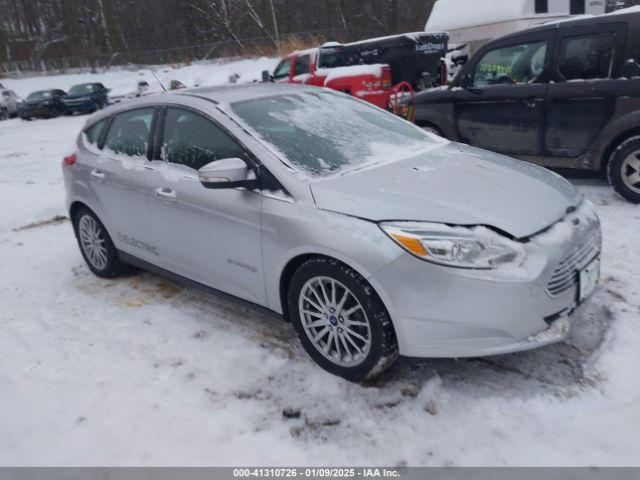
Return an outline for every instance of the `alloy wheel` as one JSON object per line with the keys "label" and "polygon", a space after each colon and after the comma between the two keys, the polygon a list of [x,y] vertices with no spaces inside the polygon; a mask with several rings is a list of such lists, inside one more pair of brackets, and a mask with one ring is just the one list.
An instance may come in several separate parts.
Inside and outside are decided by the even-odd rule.
{"label": "alloy wheel", "polygon": [[322,355],[336,365],[351,367],[361,364],[366,358],[370,350],[372,337],[370,323],[362,306],[354,294],[342,283],[332,278],[324,276],[310,278],[302,287],[299,297],[299,309],[302,325],[306,334],[313,345]]}
{"label": "alloy wheel", "polygon": [[625,186],[632,191],[640,194],[640,150],[636,150],[627,156],[622,163],[620,172],[622,180]]}
{"label": "alloy wheel", "polygon": [[78,232],[82,249],[86,257],[93,267],[98,270],[102,270],[106,268],[108,260],[107,248],[106,248],[104,235],[100,226],[95,219],[88,215],[83,215],[78,224]]}

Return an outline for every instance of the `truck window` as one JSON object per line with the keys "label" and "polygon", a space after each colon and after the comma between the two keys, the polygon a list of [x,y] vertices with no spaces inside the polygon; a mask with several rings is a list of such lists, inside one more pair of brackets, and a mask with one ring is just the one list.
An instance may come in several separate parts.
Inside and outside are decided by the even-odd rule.
{"label": "truck window", "polygon": [[585,12],[585,0],[571,0],[570,3],[570,14],[573,15],[584,14]]}
{"label": "truck window", "polygon": [[337,47],[333,48],[321,48],[319,53],[318,66],[320,68],[334,68],[344,66],[344,62],[342,50],[342,47]]}
{"label": "truck window", "polygon": [[307,55],[298,56],[295,63],[294,68],[294,76],[305,74],[308,74],[310,69],[310,54],[305,54]]}
{"label": "truck window", "polygon": [[285,58],[279,63],[274,72],[273,78],[276,80],[286,78],[289,76],[290,69],[291,63],[291,58]]}
{"label": "truck window", "polygon": [[627,78],[640,77],[640,28],[634,28],[629,31],[627,39],[627,48],[622,69],[622,76]]}
{"label": "truck window", "polygon": [[474,87],[484,87],[494,85],[527,84],[535,81],[540,75],[544,69],[547,49],[547,42],[541,41],[499,48],[486,53],[476,65],[474,72]]}
{"label": "truck window", "polygon": [[535,0],[535,13],[538,14],[544,13],[548,13],[548,0]]}
{"label": "truck window", "polygon": [[598,79],[609,78],[611,74],[613,54],[614,36],[612,33],[602,33],[565,38],[562,42],[558,62],[558,70],[565,80],[591,79]]}

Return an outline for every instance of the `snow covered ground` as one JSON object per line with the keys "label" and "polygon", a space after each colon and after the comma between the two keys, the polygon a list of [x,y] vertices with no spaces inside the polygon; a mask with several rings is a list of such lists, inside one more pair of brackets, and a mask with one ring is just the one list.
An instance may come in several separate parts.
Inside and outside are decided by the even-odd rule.
{"label": "snow covered ground", "polygon": [[596,205],[604,228],[603,278],[598,292],[566,342],[535,351],[485,359],[428,361],[416,367],[401,362],[380,380],[367,386],[350,384],[321,370],[303,353],[290,325],[143,272],[114,280],[98,280],[85,266],[65,216],[60,162],[87,117],[62,117],[51,120],[0,122],[0,350],[0,465],[197,465],[280,464],[309,465],[337,464],[442,465],[639,465],[640,461],[640,386],[638,371],[640,360],[640,254],[640,207],[623,202],[600,180],[575,180]]}

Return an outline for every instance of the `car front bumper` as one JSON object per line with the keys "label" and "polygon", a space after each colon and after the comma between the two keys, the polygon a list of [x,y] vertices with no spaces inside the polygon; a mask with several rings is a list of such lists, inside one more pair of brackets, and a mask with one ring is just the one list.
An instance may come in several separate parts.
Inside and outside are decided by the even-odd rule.
{"label": "car front bumper", "polygon": [[[600,256],[600,226],[596,216],[595,221],[577,227],[572,238],[557,245],[538,245],[533,240],[524,245],[527,252],[526,277],[495,276],[491,271],[471,270],[447,267],[425,262],[407,253],[402,255],[372,276],[370,280],[384,301],[393,319],[401,355],[410,357],[439,358],[487,356],[531,349],[560,341],[567,336],[570,324],[578,321],[583,307],[592,295],[579,301],[579,271]],[[562,291],[553,291],[558,271],[568,273]],[[577,258],[574,265],[566,261]]]}
{"label": "car front bumper", "polygon": [[76,101],[70,100],[68,101],[63,101],[63,105],[65,112],[69,113],[80,112],[88,112],[92,111],[96,109],[96,103],[92,100],[88,100]]}
{"label": "car front bumper", "polygon": [[27,107],[23,107],[18,110],[18,114],[21,118],[40,117],[48,117],[56,113],[56,108],[53,104],[48,106]]}

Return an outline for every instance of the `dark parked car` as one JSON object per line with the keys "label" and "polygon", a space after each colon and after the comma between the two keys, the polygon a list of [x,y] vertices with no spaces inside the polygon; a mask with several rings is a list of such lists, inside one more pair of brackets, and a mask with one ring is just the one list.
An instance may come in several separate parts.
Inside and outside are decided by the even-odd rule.
{"label": "dark parked car", "polygon": [[102,83],[85,83],[72,86],[68,94],[64,96],[62,100],[65,108],[65,113],[91,113],[102,108],[108,104],[108,94],[109,90]]}
{"label": "dark parked car", "polygon": [[620,195],[635,203],[640,203],[640,61],[640,13],[622,13],[544,25],[494,40],[480,49],[464,67],[449,87],[422,92],[416,96],[416,123],[448,138],[554,168],[579,169],[606,172],[610,183]]}
{"label": "dark parked car", "polygon": [[66,94],[63,90],[55,89],[49,90],[37,91],[30,94],[18,107],[18,114],[22,119],[29,120],[34,117],[39,118],[52,118],[64,113],[64,106],[62,102],[62,97]]}

